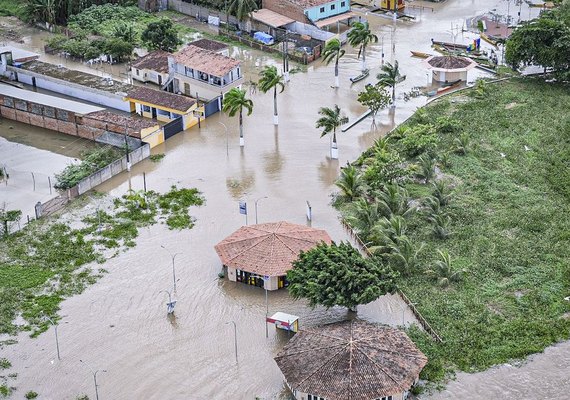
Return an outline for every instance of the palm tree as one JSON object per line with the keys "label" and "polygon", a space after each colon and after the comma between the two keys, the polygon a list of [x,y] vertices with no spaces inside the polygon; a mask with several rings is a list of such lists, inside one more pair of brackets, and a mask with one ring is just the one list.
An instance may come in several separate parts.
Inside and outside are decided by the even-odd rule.
{"label": "palm tree", "polygon": [[407,190],[397,184],[386,184],[382,190],[376,193],[377,201],[384,211],[389,216],[398,215],[406,217],[415,211],[415,207],[410,207],[409,202],[409,196]]}
{"label": "palm tree", "polygon": [[359,47],[359,51],[358,56],[362,55],[362,71],[366,71],[366,48],[369,43],[378,43],[378,37],[370,31],[369,27],[367,23],[358,22],[354,22],[351,29],[348,34],[348,40],[350,45],[354,47]]}
{"label": "palm tree", "polygon": [[396,84],[402,82],[406,79],[406,75],[401,75],[399,67],[399,62],[395,61],[393,65],[388,62],[384,64],[381,68],[382,72],[377,75],[377,78],[380,84],[387,86],[392,88],[392,103],[395,104],[396,97],[395,90]]}
{"label": "palm tree", "polygon": [[381,218],[385,217],[385,214],[377,202],[369,202],[361,197],[349,205],[347,215],[345,221],[356,230],[359,235],[364,241],[368,240],[372,229]]}
{"label": "palm tree", "polygon": [[347,164],[347,166],[341,169],[340,175],[335,184],[340,190],[339,200],[350,202],[361,196],[364,191],[364,181],[358,169],[354,165]]}
{"label": "palm tree", "polygon": [[247,116],[251,115],[253,108],[253,103],[251,99],[247,99],[245,90],[242,90],[238,88],[233,88],[229,91],[228,91],[224,97],[222,111],[228,113],[230,117],[232,117],[239,113],[240,145],[240,146],[244,147],[243,122],[243,109],[245,108],[247,111]]}
{"label": "palm tree", "polygon": [[336,129],[342,125],[348,123],[348,118],[341,115],[341,111],[338,105],[335,104],[333,109],[327,107],[323,107],[319,109],[319,114],[323,116],[317,120],[316,124],[316,128],[323,128],[322,137],[328,134],[332,131],[333,135],[331,145],[331,159],[338,159],[338,149],[336,137]]}
{"label": "palm tree", "polygon": [[370,239],[375,245],[369,247],[369,250],[374,253],[384,254],[391,252],[391,246],[396,245],[399,239],[405,235],[407,228],[407,223],[404,217],[395,215],[388,219],[384,217],[375,224],[371,230]]}
{"label": "palm tree", "polygon": [[389,257],[395,267],[404,275],[408,276],[417,268],[419,253],[424,249],[424,243],[420,244],[419,248],[416,248],[407,236],[402,236],[397,239],[396,243],[389,245],[390,249]]}
{"label": "palm tree", "polygon": [[227,8],[226,12],[235,15],[237,18],[241,23],[244,19],[250,15],[250,13],[258,9],[258,6],[256,0],[228,0],[230,1]]}
{"label": "palm tree", "polygon": [[58,5],[55,0],[28,0],[25,6],[26,8],[26,13],[29,17],[32,22],[45,22],[49,29],[56,21],[56,15],[58,11]]}
{"label": "palm tree", "polygon": [[335,38],[331,40],[327,43],[323,52],[323,60],[328,66],[331,61],[335,60],[335,87],[340,87],[339,80],[339,59],[345,55],[345,50],[342,49],[340,40]]}
{"label": "palm tree", "polygon": [[442,251],[438,250],[438,254],[440,255],[440,260],[435,261],[434,265],[434,269],[427,270],[426,273],[427,275],[438,279],[438,282],[441,287],[447,287],[452,282],[460,281],[463,277],[468,271],[465,269],[454,270],[452,267],[452,263],[450,255],[447,251]]}
{"label": "palm tree", "polygon": [[280,93],[283,92],[285,87],[283,81],[283,76],[279,74],[275,66],[265,66],[260,73],[261,78],[256,87],[264,93],[266,93],[272,89],[274,90],[273,96],[274,106],[274,117],[273,119],[274,125],[278,125],[277,97],[277,87],[280,86]]}

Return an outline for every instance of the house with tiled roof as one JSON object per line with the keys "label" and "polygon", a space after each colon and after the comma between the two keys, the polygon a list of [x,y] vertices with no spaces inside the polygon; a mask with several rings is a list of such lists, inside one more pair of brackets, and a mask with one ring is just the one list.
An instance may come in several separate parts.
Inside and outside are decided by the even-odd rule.
{"label": "house with tiled roof", "polygon": [[[350,20],[356,16],[351,10],[350,0],[263,0],[262,4],[263,8],[298,22],[298,23],[311,25],[321,29],[327,29],[332,26],[333,30],[340,31],[340,24],[348,25]],[[298,31],[298,29],[293,30]]]}
{"label": "house with tiled roof", "polygon": [[329,244],[333,241],[325,230],[290,223],[285,221],[278,222],[252,225],[242,227],[216,245],[215,249],[219,256],[230,280],[264,288],[268,290],[275,290],[287,286],[286,277],[287,271],[293,268],[292,264],[298,257],[301,251],[308,251],[323,242]]}
{"label": "house with tiled roof", "polygon": [[405,400],[408,396],[408,392],[419,379],[419,375],[428,360],[403,331],[388,326],[372,324],[358,319],[340,322],[317,327],[302,328],[277,355],[275,360],[296,400],[345,400],[349,399],[370,400]]}
{"label": "house with tiled roof", "polygon": [[169,82],[168,89],[173,92],[191,96],[207,103],[219,98],[217,109],[221,109],[221,100],[224,94],[234,87],[239,87],[243,82],[243,74],[239,60],[190,44],[168,57],[169,75]]}
{"label": "house with tiled roof", "polygon": [[133,62],[130,67],[132,79],[145,83],[150,82],[160,86],[166,83],[168,79],[168,56],[171,54],[162,50],[155,50],[140,58]]}
{"label": "house with tiled roof", "polygon": [[203,38],[189,43],[189,45],[195,46],[207,50],[212,51],[219,54],[229,57],[229,47],[227,44],[209,39]]}

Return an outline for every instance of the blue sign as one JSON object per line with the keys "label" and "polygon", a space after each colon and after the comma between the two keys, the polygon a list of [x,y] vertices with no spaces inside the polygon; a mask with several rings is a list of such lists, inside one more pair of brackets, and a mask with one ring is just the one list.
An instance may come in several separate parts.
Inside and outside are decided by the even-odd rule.
{"label": "blue sign", "polygon": [[247,203],[244,201],[240,201],[239,204],[239,210],[240,214],[248,215],[247,214]]}

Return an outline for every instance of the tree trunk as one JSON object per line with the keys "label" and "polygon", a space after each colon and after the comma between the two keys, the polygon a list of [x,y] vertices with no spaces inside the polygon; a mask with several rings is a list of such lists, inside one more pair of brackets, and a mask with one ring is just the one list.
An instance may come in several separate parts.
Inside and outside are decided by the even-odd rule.
{"label": "tree trunk", "polygon": [[243,125],[243,116],[241,108],[240,110],[239,117],[239,121],[240,139],[240,147],[243,147],[244,145]]}
{"label": "tree trunk", "polygon": [[336,130],[333,130],[333,136],[331,146],[331,159],[338,159],[338,147],[336,137]]}
{"label": "tree trunk", "polygon": [[278,119],[277,100],[277,86],[275,86],[274,89],[274,111],[273,124],[277,126],[278,124]]}
{"label": "tree trunk", "polygon": [[362,65],[361,67],[363,73],[367,68],[366,67],[366,53],[365,55],[366,50],[366,46],[364,44],[362,47]]}
{"label": "tree trunk", "polygon": [[338,88],[340,86],[339,81],[339,69],[338,64],[339,60],[337,56],[335,64],[335,87]]}
{"label": "tree trunk", "polygon": [[392,106],[395,107],[396,96],[395,89],[396,84],[394,83],[392,87]]}

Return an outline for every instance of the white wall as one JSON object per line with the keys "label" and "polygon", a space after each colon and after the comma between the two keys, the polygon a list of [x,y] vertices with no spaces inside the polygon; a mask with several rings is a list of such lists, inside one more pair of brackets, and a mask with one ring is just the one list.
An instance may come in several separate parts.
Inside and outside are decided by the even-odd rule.
{"label": "white wall", "polygon": [[114,108],[123,111],[130,112],[130,106],[128,101],[123,100],[123,96],[99,90],[53,78],[44,76],[18,68],[8,67],[8,69],[16,72],[18,77],[18,81],[27,84],[32,85],[32,77],[36,77],[36,86],[48,90],[100,105],[106,107]]}

